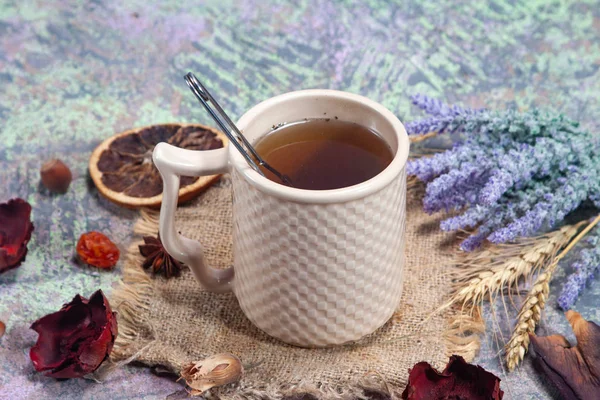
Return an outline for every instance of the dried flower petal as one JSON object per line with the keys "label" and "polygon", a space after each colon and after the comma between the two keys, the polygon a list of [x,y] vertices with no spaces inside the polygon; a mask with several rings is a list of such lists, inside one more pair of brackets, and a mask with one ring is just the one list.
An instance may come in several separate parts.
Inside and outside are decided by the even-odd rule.
{"label": "dried flower petal", "polygon": [[25,258],[27,251],[27,245],[31,237],[34,227],[30,219],[31,209],[30,204],[20,198],[10,200],[6,203],[0,204],[0,273],[12,268],[18,267]]}
{"label": "dried flower petal", "polygon": [[32,324],[31,329],[35,330],[39,335],[37,342],[30,350],[30,357],[37,371],[45,371],[47,376],[58,378],[70,378],[81,377],[95,371],[110,354],[117,334],[117,325],[116,314],[112,312],[108,301],[101,290],[97,290],[88,300],[77,294],[70,303],[64,305],[60,311],[45,316]]}
{"label": "dried flower petal", "polygon": [[243,367],[239,358],[231,354],[223,353],[208,358],[202,361],[194,362],[188,364],[184,366],[181,372],[181,376],[192,389],[191,395],[199,395],[212,388],[236,382],[241,379],[243,372]]}
{"label": "dried flower petal", "polygon": [[530,335],[531,344],[536,354],[536,363],[560,391],[562,399],[600,399],[600,325],[584,320],[578,312],[568,311],[566,315],[577,339],[577,345],[573,347],[562,335],[553,335],[545,337]]}
{"label": "dried flower petal", "polygon": [[462,357],[453,355],[450,359],[444,371],[440,373],[427,362],[419,362],[411,369],[407,386],[400,397],[405,400],[442,400],[449,399],[472,400],[502,400],[503,392],[500,388],[500,379],[491,373],[486,371],[481,367],[466,363]]}

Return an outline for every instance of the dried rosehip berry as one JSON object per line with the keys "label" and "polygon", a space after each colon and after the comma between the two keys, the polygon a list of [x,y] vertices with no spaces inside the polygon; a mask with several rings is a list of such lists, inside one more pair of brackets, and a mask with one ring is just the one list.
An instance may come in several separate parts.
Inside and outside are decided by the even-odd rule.
{"label": "dried rosehip berry", "polygon": [[111,268],[116,264],[119,258],[120,254],[119,250],[115,244],[106,236],[99,232],[93,231],[81,235],[77,245],[77,252],[82,261],[90,265],[102,268]]}

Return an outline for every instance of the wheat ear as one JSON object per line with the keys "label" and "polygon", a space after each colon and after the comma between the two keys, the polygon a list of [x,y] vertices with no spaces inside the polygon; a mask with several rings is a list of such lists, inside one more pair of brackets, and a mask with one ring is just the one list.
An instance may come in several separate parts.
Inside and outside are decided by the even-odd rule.
{"label": "wheat ear", "polygon": [[574,237],[579,230],[580,224],[563,227],[557,231],[532,239],[526,239],[521,243],[502,246],[494,246],[474,254],[470,253],[458,264],[464,268],[455,275],[454,292],[450,300],[442,307],[446,308],[456,304],[462,304],[463,308],[471,304],[470,313],[486,299],[493,299],[506,288],[516,286],[521,279],[525,278],[536,271],[550,259]]}
{"label": "wheat ear", "polygon": [[549,284],[553,274],[562,258],[600,221],[600,214],[595,219],[584,228],[552,261],[537,278],[526,298],[517,317],[517,322],[514,328],[510,339],[506,346],[506,362],[508,370],[511,371],[522,361],[528,349],[529,343],[529,334],[534,332],[537,325],[540,320],[542,311],[546,303],[549,292]]}

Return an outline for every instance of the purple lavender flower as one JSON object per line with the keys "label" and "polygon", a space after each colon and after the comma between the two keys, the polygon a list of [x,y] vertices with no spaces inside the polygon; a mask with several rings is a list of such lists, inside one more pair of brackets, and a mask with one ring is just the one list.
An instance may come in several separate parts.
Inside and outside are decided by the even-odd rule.
{"label": "purple lavender flower", "polygon": [[439,115],[448,115],[449,113],[450,107],[438,99],[432,98],[428,96],[423,94],[418,93],[411,96],[411,100],[413,105],[415,105],[424,111],[425,113],[436,116]]}
{"label": "purple lavender flower", "polygon": [[406,129],[409,135],[420,135],[428,133],[433,132],[443,133],[454,119],[454,116],[434,116],[425,119],[411,122],[406,124]]}
{"label": "purple lavender flower", "polygon": [[[457,106],[449,106],[438,100],[422,94],[411,95],[412,103],[420,108],[432,117],[411,122],[406,125],[407,132],[411,135],[425,134],[431,132],[435,132],[442,133],[448,130],[449,125],[459,116],[468,119],[470,116],[484,111],[484,109],[477,110],[464,108]],[[464,121],[462,121],[458,125],[464,124]]]}
{"label": "purple lavender flower", "polygon": [[585,287],[588,279],[586,275],[577,271],[568,276],[567,280],[563,286],[557,302],[560,308],[566,311],[570,309],[575,303],[578,298]]}
{"label": "purple lavender flower", "polygon": [[448,151],[435,154],[430,157],[424,157],[412,160],[407,164],[407,174],[417,176],[422,181],[427,182],[440,175],[449,171],[449,169],[458,166],[463,158],[470,159],[470,152],[466,151],[463,147],[458,146]]}
{"label": "purple lavender flower", "polygon": [[494,214],[488,215],[486,220],[480,225],[476,233],[473,234],[463,241],[460,245],[461,250],[469,252],[474,250],[482,244],[486,239],[489,234],[503,224],[506,216],[501,213]]}
{"label": "purple lavender flower", "polygon": [[433,116],[455,116],[461,114],[465,114],[475,112],[475,110],[466,109],[458,106],[449,106],[437,99],[421,94],[416,94],[411,97],[412,103],[424,111],[424,112]]}
{"label": "purple lavender flower", "polygon": [[442,231],[455,231],[465,229],[474,228],[488,216],[492,209],[492,207],[488,207],[477,204],[468,209],[462,214],[447,219],[441,222],[440,227]]}
{"label": "purple lavender flower", "polygon": [[436,177],[446,173],[451,169],[456,169],[466,162],[473,162],[478,159],[488,157],[487,148],[471,147],[462,144],[457,145],[453,148],[443,152],[434,155],[430,157],[425,157],[412,160],[407,164],[407,174],[414,175],[424,182],[428,182]]}
{"label": "purple lavender flower", "polygon": [[532,235],[557,226],[571,212],[588,199],[600,208],[600,142],[576,123],[563,116],[535,110],[523,113],[512,110],[497,112],[485,110],[472,110],[449,106],[425,96],[417,95],[412,97],[413,103],[432,116],[406,125],[411,134],[421,134],[433,131],[442,132],[461,132],[461,139],[452,149],[432,157],[409,161],[407,171],[427,183],[426,193],[423,201],[425,210],[430,213],[445,210],[463,210],[463,214],[445,220],[441,224],[442,230],[478,229],[461,247],[472,250],[486,239],[499,244],[510,241],[522,236]]}
{"label": "purple lavender flower", "polygon": [[600,229],[596,228],[585,238],[585,243],[588,247],[580,251],[578,259],[572,266],[574,270],[567,278],[567,280],[563,287],[558,299],[558,305],[564,310],[570,309],[575,303],[580,294],[592,278],[597,274],[600,269]]}
{"label": "purple lavender flower", "polygon": [[555,193],[549,192],[544,195],[545,199],[539,202],[529,211],[523,216],[515,220],[503,228],[491,234],[487,239],[494,243],[501,243],[512,241],[521,236],[528,236],[536,233],[544,226],[553,227],[557,220],[562,220],[568,213],[572,211],[588,197],[589,193],[589,181],[584,178],[584,173],[578,172],[573,174],[565,184],[558,188]]}
{"label": "purple lavender flower", "polygon": [[501,156],[498,162],[498,168],[494,170],[489,179],[481,191],[481,202],[489,205],[496,202],[513,186],[520,189],[535,176],[537,178],[543,178],[552,173],[554,168],[563,171],[574,154],[571,147],[551,138],[539,138],[534,146],[522,143],[519,149],[511,149],[505,155]]}
{"label": "purple lavender flower", "polygon": [[[481,185],[487,180],[486,169],[474,163],[468,162],[464,162],[459,169],[454,169],[445,174],[440,176],[427,185],[426,192],[423,203],[426,212],[431,213],[442,210],[448,210],[454,207],[476,202],[478,192]],[[460,201],[462,197],[465,201]]]}
{"label": "purple lavender flower", "polygon": [[484,240],[493,232],[504,226],[508,222],[514,220],[523,210],[527,205],[527,198],[523,201],[517,201],[506,204],[499,204],[492,207],[484,207],[478,204],[470,208],[461,216],[455,218],[453,222],[449,219],[442,222],[442,229],[444,229],[444,225],[449,225],[452,223],[459,225],[467,224],[457,229],[473,227],[478,224],[480,225],[476,233],[471,236],[461,243],[460,248],[465,251],[471,251],[483,243]]}
{"label": "purple lavender flower", "polygon": [[478,232],[470,236],[466,239],[460,244],[460,249],[467,252],[470,252],[481,246],[485,240],[487,235],[489,234],[489,230],[482,230],[481,227]]}
{"label": "purple lavender flower", "polygon": [[481,191],[481,196],[480,196],[482,204],[491,205],[497,202],[502,196],[507,191],[515,184],[515,178],[509,171],[501,169],[495,169],[492,173],[489,179],[485,184]]}

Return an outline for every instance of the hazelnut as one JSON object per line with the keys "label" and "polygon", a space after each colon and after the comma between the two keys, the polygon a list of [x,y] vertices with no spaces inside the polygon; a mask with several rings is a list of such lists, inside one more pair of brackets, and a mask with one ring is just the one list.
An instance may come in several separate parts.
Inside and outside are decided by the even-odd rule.
{"label": "hazelnut", "polygon": [[72,179],[72,175],[70,170],[61,160],[53,159],[44,163],[40,171],[42,183],[48,189],[52,192],[65,193],[70,185]]}
{"label": "hazelnut", "polygon": [[0,338],[4,335],[5,331],[6,328],[4,323],[1,320],[0,323]]}
{"label": "hazelnut", "polygon": [[239,381],[242,377],[244,370],[240,359],[231,354],[225,353],[221,353],[208,358],[202,361],[194,361],[184,366],[180,374],[191,389],[190,394],[194,396],[200,395],[211,388],[220,386]]}

